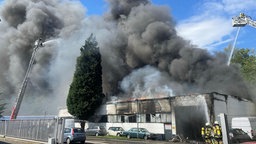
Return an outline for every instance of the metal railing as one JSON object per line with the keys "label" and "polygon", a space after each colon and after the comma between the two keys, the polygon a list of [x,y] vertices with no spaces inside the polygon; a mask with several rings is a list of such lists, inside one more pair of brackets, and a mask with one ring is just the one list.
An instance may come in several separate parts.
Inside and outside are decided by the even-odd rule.
{"label": "metal railing", "polygon": [[56,136],[57,131],[58,123],[57,119],[36,119],[32,120],[4,120],[0,121],[0,135],[4,135],[5,136],[18,138],[25,139],[40,141],[48,141],[49,138],[55,138]]}

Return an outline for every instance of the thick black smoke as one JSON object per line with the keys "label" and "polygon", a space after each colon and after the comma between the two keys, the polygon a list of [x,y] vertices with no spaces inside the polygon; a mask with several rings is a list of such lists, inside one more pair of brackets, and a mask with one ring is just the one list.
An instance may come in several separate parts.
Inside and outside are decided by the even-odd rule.
{"label": "thick black smoke", "polygon": [[[29,81],[25,96],[21,106],[21,113],[38,113],[43,114],[52,112],[51,107],[56,109],[60,106],[65,106],[65,99],[62,94],[61,98],[60,96],[62,93],[58,87],[62,87],[60,83],[57,88],[55,85],[55,80],[57,76],[56,71],[53,66],[58,59],[59,55],[64,48],[59,47],[56,39],[66,39],[81,28],[81,23],[84,18],[85,10],[79,2],[49,0],[45,1],[37,0],[5,0],[1,6],[1,10],[0,37],[1,37],[0,42],[0,87],[1,97],[6,100],[9,105],[7,108],[6,113],[10,113],[11,107],[13,106],[26,71],[34,47],[34,43],[39,37],[46,41],[45,47],[39,49],[37,53],[36,58]],[[66,77],[66,73],[61,72],[62,79]],[[62,62],[58,62],[58,66],[62,64]],[[70,47],[70,51],[72,51],[72,47]],[[30,110],[32,106],[34,110]],[[56,41],[52,43],[51,41]]]}
{"label": "thick black smoke", "polygon": [[[213,55],[204,50],[190,44],[190,42],[178,36],[175,29],[175,24],[173,20],[168,7],[162,6],[155,6],[146,0],[108,0],[109,10],[102,16],[85,16],[86,9],[78,1],[70,0],[49,0],[45,1],[39,0],[5,0],[1,7],[0,40],[0,87],[2,94],[0,97],[5,99],[9,104],[9,108],[13,105],[28,65],[34,45],[33,44],[35,40],[41,37],[45,40],[45,47],[38,50],[35,62],[25,96],[21,108],[21,114],[55,114],[58,110],[58,108],[65,107],[65,103],[75,67],[76,58],[79,54],[79,50],[87,37],[93,32],[99,44],[102,56],[103,76],[103,83],[104,93],[109,96],[125,96],[130,97],[149,96],[154,97],[160,95],[181,95],[189,93],[200,93],[216,91],[222,93],[244,97],[250,97],[250,92],[240,75],[238,67],[232,65],[226,66],[226,57],[220,53]],[[5,113],[9,114],[10,110]]]}
{"label": "thick black smoke", "polygon": [[108,17],[112,17],[117,26],[118,33],[114,42],[110,41],[105,45],[111,45],[111,52],[116,52],[119,57],[115,63],[108,61],[109,57],[105,57],[103,63],[109,67],[104,67],[105,90],[113,95],[111,92],[123,92],[127,95],[138,96],[152,95],[152,91],[158,93],[162,88],[162,92],[166,94],[172,91],[174,95],[181,95],[189,93],[202,93],[215,91],[222,93],[249,98],[250,92],[240,74],[238,67],[233,65],[228,67],[226,63],[227,60],[224,54],[218,53],[213,55],[204,50],[192,45],[187,41],[177,35],[172,17],[167,7],[155,6],[146,1],[142,1],[130,4],[128,0],[120,2],[116,0],[111,0],[110,5],[111,9]]}

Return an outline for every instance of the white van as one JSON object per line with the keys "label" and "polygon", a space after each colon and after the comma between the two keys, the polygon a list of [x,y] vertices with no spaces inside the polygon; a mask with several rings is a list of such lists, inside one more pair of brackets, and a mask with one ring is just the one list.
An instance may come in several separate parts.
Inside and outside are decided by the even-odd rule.
{"label": "white van", "polygon": [[233,119],[232,117],[231,127],[234,128],[239,128],[246,132],[253,140],[256,136],[256,117],[234,117]]}

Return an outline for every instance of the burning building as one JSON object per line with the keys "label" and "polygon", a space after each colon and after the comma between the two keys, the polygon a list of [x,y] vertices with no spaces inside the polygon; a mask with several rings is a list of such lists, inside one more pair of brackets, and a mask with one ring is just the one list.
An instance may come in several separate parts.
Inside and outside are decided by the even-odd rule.
{"label": "burning building", "polygon": [[104,109],[107,110],[101,113],[105,118],[106,126],[121,126],[126,129],[133,127],[142,127],[146,128],[150,131],[158,134],[163,136],[163,138],[168,139],[173,135],[171,134],[177,134],[186,137],[190,139],[201,139],[201,127],[205,125],[206,122],[211,122],[212,124],[215,120],[219,120],[219,114],[223,113],[227,114],[229,126],[230,126],[231,118],[238,116],[252,116],[256,114],[256,105],[252,101],[242,98],[234,96],[222,94],[215,92],[211,92],[213,93],[196,94],[169,97],[160,97],[151,99],[147,98],[137,98],[126,100],[120,100],[109,102],[106,104]]}
{"label": "burning building", "polygon": [[[8,102],[6,114],[10,114],[12,103],[15,99],[21,82],[23,78],[33,49],[31,45],[40,36],[47,41],[57,39],[61,40],[57,46],[49,46],[39,51],[28,85],[21,110],[21,115],[45,114],[56,114],[59,108],[65,106],[66,98],[75,68],[75,60],[84,41],[90,34],[94,33],[98,42],[102,56],[103,88],[105,94],[111,96],[115,95],[119,101],[107,103],[102,113],[109,123],[116,123],[127,128],[126,123],[136,125],[139,121],[139,126],[146,127],[150,126],[151,131],[164,134],[164,130],[170,130],[174,133],[183,134],[192,138],[198,138],[198,129],[204,122],[216,119],[219,112],[223,112],[233,116],[232,109],[237,110],[236,106],[241,110],[255,105],[245,99],[255,99],[254,87],[248,86],[240,74],[239,66],[233,64],[226,66],[227,57],[222,53],[209,53],[204,49],[199,48],[177,34],[174,21],[169,8],[165,6],[158,6],[151,4],[149,0],[107,0],[109,9],[103,16],[86,16],[86,10],[80,2],[71,0],[50,0],[46,1],[34,0],[26,0],[22,1],[14,0],[5,0],[1,6],[0,45],[0,81],[1,93],[0,98]],[[241,114],[252,114],[249,108]],[[185,130],[195,128],[195,132],[191,133]],[[169,97],[156,97],[160,93]],[[191,93],[205,93],[196,95],[188,95]],[[144,100],[139,96],[148,96]],[[211,93],[215,91],[226,94]],[[234,97],[229,95],[237,95],[241,97]]]}

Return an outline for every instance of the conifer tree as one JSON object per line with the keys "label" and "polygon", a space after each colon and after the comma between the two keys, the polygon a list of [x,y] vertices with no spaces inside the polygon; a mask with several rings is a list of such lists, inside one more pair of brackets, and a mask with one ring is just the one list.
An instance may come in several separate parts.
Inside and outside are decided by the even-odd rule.
{"label": "conifer tree", "polygon": [[102,88],[102,74],[101,57],[97,41],[93,35],[91,35],[86,41],[85,39],[85,43],[80,49],[80,53],[81,55],[77,58],[76,69],[74,74],[72,83],[71,83],[67,99],[67,104],[68,112],[72,115],[81,120],[87,120],[92,116],[93,116],[95,112],[101,105],[104,98],[104,96]]}

